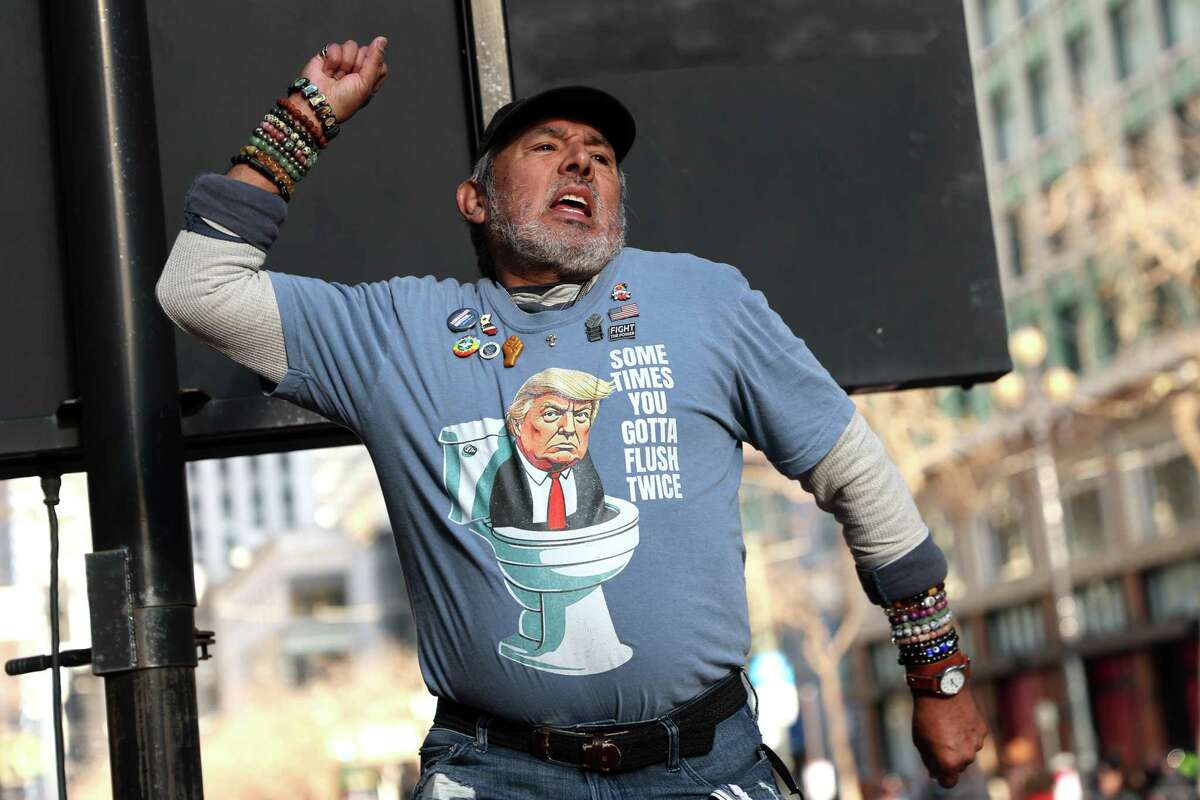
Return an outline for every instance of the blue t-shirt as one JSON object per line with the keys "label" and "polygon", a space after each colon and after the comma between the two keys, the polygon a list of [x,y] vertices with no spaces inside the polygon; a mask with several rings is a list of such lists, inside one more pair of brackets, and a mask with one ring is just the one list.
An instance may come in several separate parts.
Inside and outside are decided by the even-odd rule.
{"label": "blue t-shirt", "polygon": [[[283,324],[289,369],[274,393],[355,430],[373,458],[391,520],[415,619],[421,668],[430,692],[507,718],[540,723],[628,722],[654,718],[685,701],[744,663],[750,645],[738,500],[743,440],[762,450],[784,474],[794,477],[814,466],[833,446],[855,412],[851,400],[736,269],[685,255],[626,249],[604,269],[593,289],[570,308],[530,313],[516,307],[500,284],[407,277],[352,287],[271,272]],[[515,336],[522,346],[513,366],[505,365]]]}

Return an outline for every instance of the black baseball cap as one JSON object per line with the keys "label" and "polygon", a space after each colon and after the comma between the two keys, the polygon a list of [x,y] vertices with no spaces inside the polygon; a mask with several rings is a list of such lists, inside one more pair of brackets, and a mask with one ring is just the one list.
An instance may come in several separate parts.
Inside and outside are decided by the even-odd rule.
{"label": "black baseball cap", "polygon": [[591,87],[575,85],[553,88],[527,98],[516,100],[505,105],[495,112],[481,139],[478,148],[479,155],[505,142],[534,121],[551,117],[559,117],[583,122],[595,128],[607,138],[619,163],[631,149],[636,133],[636,126],[632,115],[622,103],[610,94]]}

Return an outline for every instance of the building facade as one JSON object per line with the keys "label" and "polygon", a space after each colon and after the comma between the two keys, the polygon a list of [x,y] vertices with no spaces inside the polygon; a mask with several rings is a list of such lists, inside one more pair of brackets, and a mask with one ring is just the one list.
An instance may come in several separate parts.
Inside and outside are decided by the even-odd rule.
{"label": "building facade", "polygon": [[[1017,778],[1044,770],[1055,755],[1087,747],[1072,721],[1068,660],[1081,658],[1095,755],[1117,759],[1130,769],[1156,768],[1169,748],[1195,749],[1197,738],[1197,631],[1200,626],[1200,402],[1200,333],[1191,242],[1169,241],[1157,254],[1142,241],[1164,214],[1199,198],[1200,4],[1186,0],[965,0],[979,118],[1010,331],[1032,325],[1043,334],[1047,349],[1040,367],[1018,368],[1023,395],[1005,397],[999,386],[937,391],[942,412],[963,421],[956,441],[926,467],[917,502],[952,565],[948,585],[974,671],[974,691],[994,732],[984,769]],[[882,618],[873,618],[859,639],[854,661],[864,773],[922,773],[910,736],[910,699]],[[1106,198],[1139,206],[1133,211],[1095,203],[1080,216],[1056,215],[1058,190],[1076,175],[1106,176],[1135,188]],[[1052,456],[1055,481],[1038,472],[1038,456]],[[1065,559],[1055,557],[1055,529],[1065,532]],[[1064,392],[1038,388],[1052,370]],[[1111,235],[1118,221],[1137,223]]]}

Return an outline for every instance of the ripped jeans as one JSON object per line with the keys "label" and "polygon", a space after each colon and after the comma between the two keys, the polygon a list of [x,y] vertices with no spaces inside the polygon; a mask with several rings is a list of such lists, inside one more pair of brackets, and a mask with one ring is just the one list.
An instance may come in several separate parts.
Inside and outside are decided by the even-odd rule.
{"label": "ripped jeans", "polygon": [[754,713],[748,703],[716,726],[713,748],[705,755],[687,758],[675,756],[663,762],[627,772],[602,773],[546,762],[520,751],[488,745],[486,725],[480,725],[474,737],[440,727],[431,728],[420,750],[421,774],[413,795],[414,800],[651,800],[662,798],[684,798],[726,800],[783,800],[784,795],[776,786],[771,765],[762,744]]}

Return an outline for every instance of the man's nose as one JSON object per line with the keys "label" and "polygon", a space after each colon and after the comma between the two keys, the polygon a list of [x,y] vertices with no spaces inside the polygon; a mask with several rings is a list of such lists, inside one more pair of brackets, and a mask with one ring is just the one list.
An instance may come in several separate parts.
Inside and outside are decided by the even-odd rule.
{"label": "man's nose", "polygon": [[562,162],[560,166],[560,172],[570,175],[590,179],[592,175],[592,160],[586,148],[582,143],[567,146]]}
{"label": "man's nose", "polygon": [[575,422],[572,415],[565,415],[559,425],[559,433],[567,436],[575,434]]}

